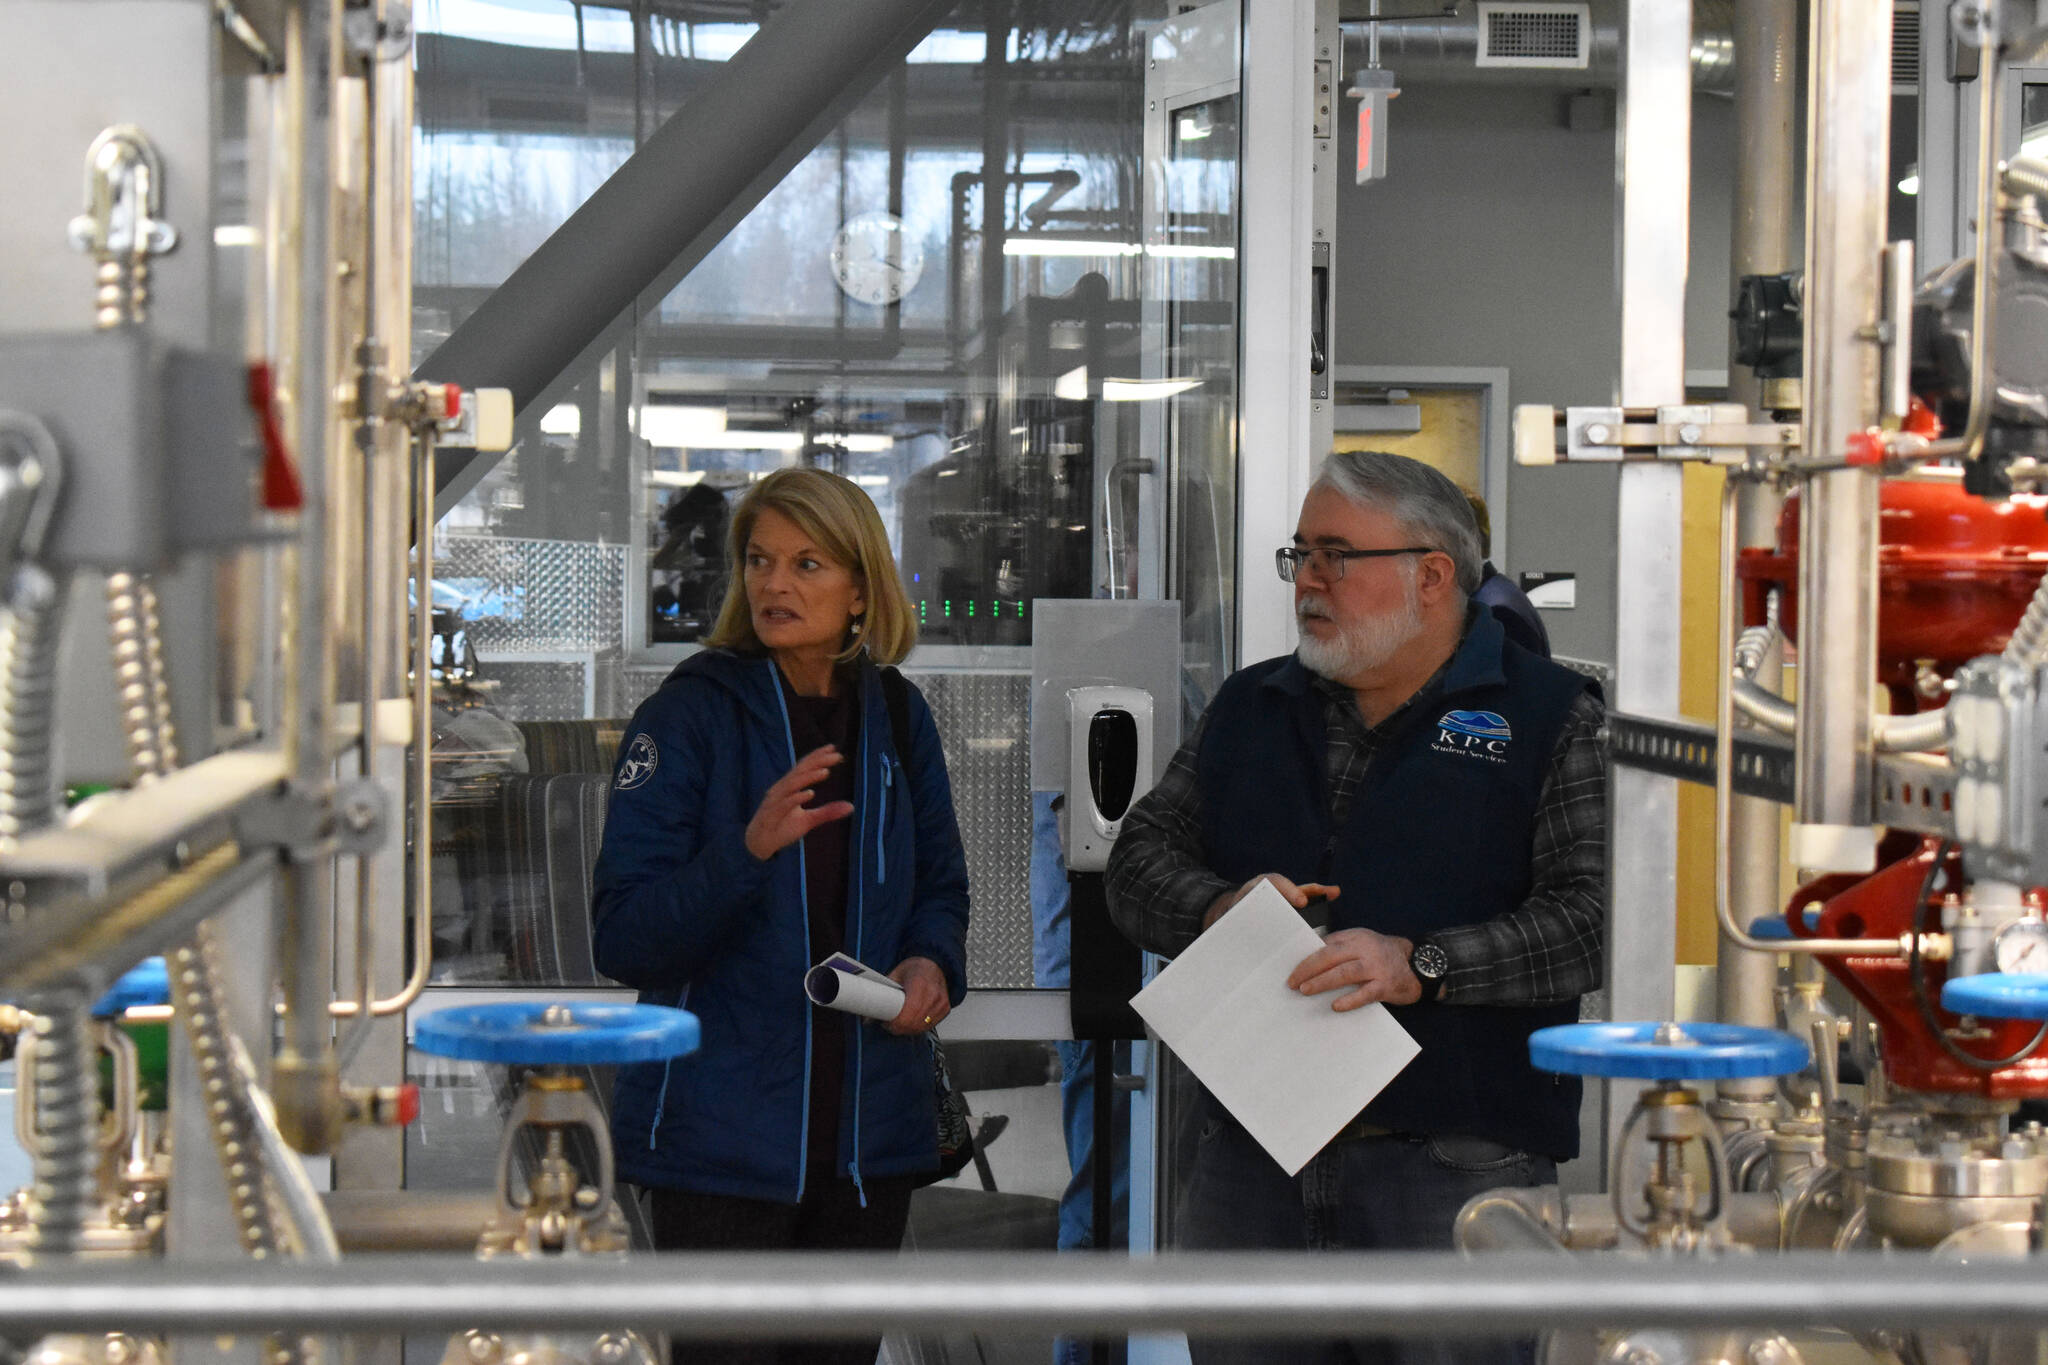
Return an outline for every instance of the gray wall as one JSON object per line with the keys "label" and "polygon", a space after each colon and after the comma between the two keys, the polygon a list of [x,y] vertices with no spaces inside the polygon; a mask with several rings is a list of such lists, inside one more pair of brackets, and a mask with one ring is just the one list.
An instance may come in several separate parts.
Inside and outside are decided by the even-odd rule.
{"label": "gray wall", "polygon": [[[1500,367],[1509,371],[1509,402],[1584,405],[1612,402],[1618,362],[1619,310],[1615,288],[1616,138],[1612,127],[1577,133],[1564,127],[1564,90],[1520,86],[1420,85],[1404,89],[1390,109],[1389,179],[1355,187],[1347,171],[1339,192],[1335,361],[1347,365]],[[1512,469],[1506,517],[1510,558],[1503,571],[1570,571],[1579,574],[1578,608],[1545,613],[1557,653],[1612,663],[1615,542],[1615,473],[1607,468]],[[1692,254],[1687,323],[1688,373],[1725,370],[1733,117],[1728,100],[1703,96],[1695,101]],[[1353,164],[1353,148],[1347,145],[1340,165]]]}

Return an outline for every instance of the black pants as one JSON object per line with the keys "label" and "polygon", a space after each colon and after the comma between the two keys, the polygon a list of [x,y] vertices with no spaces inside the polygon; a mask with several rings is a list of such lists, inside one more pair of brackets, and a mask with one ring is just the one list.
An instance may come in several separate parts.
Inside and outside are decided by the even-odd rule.
{"label": "black pants", "polygon": [[[915,1177],[902,1176],[865,1179],[866,1208],[852,1181],[841,1178],[812,1179],[798,1205],[656,1188],[649,1188],[652,1229],[657,1251],[897,1250],[902,1244]],[[761,1341],[675,1341],[671,1351],[671,1365],[874,1365],[881,1344],[879,1338],[860,1341],[780,1343]]]}

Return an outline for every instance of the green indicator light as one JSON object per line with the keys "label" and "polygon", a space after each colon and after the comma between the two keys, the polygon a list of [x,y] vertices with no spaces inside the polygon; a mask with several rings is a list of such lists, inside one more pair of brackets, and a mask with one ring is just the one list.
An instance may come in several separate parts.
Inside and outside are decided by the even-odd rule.
{"label": "green indicator light", "polygon": [[1016,615],[1021,618],[1024,614],[1024,604],[1021,600],[1015,603],[1016,611]]}
{"label": "green indicator light", "polygon": [[975,616],[975,603],[973,599],[969,599],[967,603],[967,614],[970,619]]}
{"label": "green indicator light", "polygon": [[943,602],[944,616],[950,618],[952,605],[949,598]]}

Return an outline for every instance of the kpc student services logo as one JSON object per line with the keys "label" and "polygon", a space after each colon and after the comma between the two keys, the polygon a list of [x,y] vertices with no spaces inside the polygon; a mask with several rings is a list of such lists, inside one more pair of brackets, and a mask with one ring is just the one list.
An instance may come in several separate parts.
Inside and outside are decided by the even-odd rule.
{"label": "kpc student services logo", "polygon": [[1507,720],[1498,713],[1481,710],[1453,710],[1444,714],[1437,723],[1438,733],[1432,745],[1435,751],[1504,764],[1512,733]]}

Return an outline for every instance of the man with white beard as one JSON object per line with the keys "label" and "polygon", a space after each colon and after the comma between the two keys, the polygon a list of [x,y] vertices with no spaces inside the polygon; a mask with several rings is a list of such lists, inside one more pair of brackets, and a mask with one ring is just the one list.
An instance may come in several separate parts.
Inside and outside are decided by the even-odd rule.
{"label": "man with white beard", "polygon": [[[1596,737],[1604,712],[1589,680],[1508,641],[1494,613],[1468,601],[1481,567],[1478,531],[1464,496],[1442,473],[1408,458],[1374,451],[1331,454],[1303,503],[1292,545],[1276,552],[1280,576],[1293,585],[1301,639],[1295,654],[1246,667],[1225,682],[1158,785],[1128,814],[1106,871],[1109,909],[1120,930],[1145,949],[1174,956],[1261,881],[1269,881],[1314,924],[1328,926],[1324,947],[1295,966],[1285,984],[1345,1012],[1381,1000],[1422,1046],[1420,1055],[1297,1175],[1290,1178],[1205,1090],[1195,1109],[1200,1132],[1182,1188],[1177,1243],[1191,1249],[1450,1249],[1454,1215],[1469,1197],[1494,1186],[1547,1184],[1578,1148],[1578,1082],[1532,1069],[1525,1040],[1538,1027],[1577,1020],[1579,995],[1600,985],[1605,894],[1605,763]],[[1327,1343],[1193,1341],[1195,1364],[1326,1360],[1396,1365],[1527,1361],[1533,1343],[1362,1339]]]}

